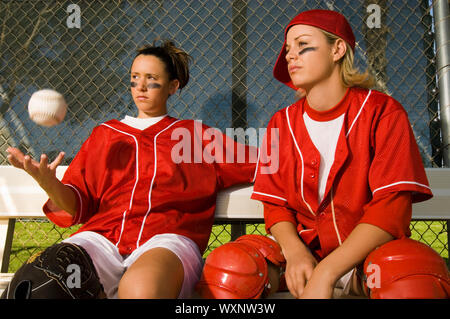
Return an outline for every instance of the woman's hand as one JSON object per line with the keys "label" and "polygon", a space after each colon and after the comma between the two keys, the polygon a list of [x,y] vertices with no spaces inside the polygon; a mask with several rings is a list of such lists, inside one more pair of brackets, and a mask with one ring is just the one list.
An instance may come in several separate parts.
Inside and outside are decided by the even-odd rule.
{"label": "woman's hand", "polygon": [[35,179],[44,190],[51,186],[54,181],[56,177],[56,169],[61,163],[64,157],[64,152],[60,152],[54,161],[52,161],[49,165],[48,161],[48,157],[46,154],[42,154],[39,163],[33,159],[28,155],[24,155],[19,149],[13,147],[9,147],[7,150],[8,154],[7,159],[14,167],[22,169]]}
{"label": "woman's hand", "polygon": [[289,251],[290,252],[284,252],[286,260],[286,269],[285,273],[286,281],[287,286],[292,295],[296,298],[300,298],[304,292],[304,290],[312,276],[317,263],[316,259],[312,255],[305,247],[298,247],[298,249]]}
{"label": "woman's hand", "polygon": [[332,298],[336,280],[330,276],[326,269],[325,269],[320,262],[314,270],[312,275],[306,285],[304,290],[300,297],[302,299],[330,299]]}
{"label": "woman's hand", "polygon": [[18,148],[9,147],[7,150],[8,154],[7,159],[16,168],[22,169],[35,179],[44,191],[46,192],[50,199],[47,206],[53,211],[63,210],[73,216],[76,214],[78,204],[73,190],[69,187],[63,184],[56,176],[56,169],[61,163],[64,157],[64,153],[60,152],[54,161],[49,164],[47,155],[43,154],[41,156],[40,163],[34,160],[28,155],[24,155]]}
{"label": "woman's hand", "polygon": [[302,294],[306,284],[312,275],[317,263],[317,261],[306,246],[301,240],[297,232],[295,225],[290,222],[283,221],[273,225],[270,229],[272,234],[280,245],[284,256],[286,260],[286,269],[285,274],[286,284],[289,290],[294,297],[299,298]]}
{"label": "woman's hand", "polygon": [[306,286],[301,298],[315,299],[316,298],[331,298],[333,293],[336,282],[345,274],[357,265],[363,262],[369,253],[377,247],[393,239],[392,235],[384,230],[374,225],[363,223],[357,225],[343,243],[323,259],[320,262],[314,270],[313,274]]}

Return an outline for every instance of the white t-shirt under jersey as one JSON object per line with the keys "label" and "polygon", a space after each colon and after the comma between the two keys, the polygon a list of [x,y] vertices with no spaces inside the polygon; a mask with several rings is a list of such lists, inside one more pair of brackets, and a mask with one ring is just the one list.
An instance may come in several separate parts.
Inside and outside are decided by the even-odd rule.
{"label": "white t-shirt under jersey", "polygon": [[143,118],[139,118],[133,117],[126,115],[124,119],[121,120],[122,123],[127,124],[127,125],[140,130],[143,130],[155,124],[164,118],[166,115],[161,116],[157,117]]}
{"label": "white t-shirt under jersey", "polygon": [[343,123],[345,114],[343,114],[334,119],[327,121],[319,121],[313,120],[305,111],[303,116],[306,127],[312,142],[320,153],[319,183],[318,198],[320,204],[322,200],[325,192],[327,180],[329,173],[334,161],[337,143]]}

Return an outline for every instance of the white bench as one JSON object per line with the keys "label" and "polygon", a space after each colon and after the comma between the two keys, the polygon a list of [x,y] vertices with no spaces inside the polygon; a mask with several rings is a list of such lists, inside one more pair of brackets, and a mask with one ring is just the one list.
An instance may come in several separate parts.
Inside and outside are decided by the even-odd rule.
{"label": "white bench", "polygon": [[[11,279],[13,274],[7,272],[2,265],[8,264],[14,226],[15,218],[46,218],[41,210],[43,203],[47,200],[47,195],[31,177],[23,171],[8,165],[0,166],[0,269],[4,269],[0,276],[0,294]],[[253,188],[251,186],[229,188],[218,195],[215,217],[216,223],[224,223],[237,224],[238,227],[232,230],[232,239],[245,232],[245,223],[263,223],[263,207],[261,202],[249,199]],[[450,168],[428,168],[426,170],[434,195],[433,199],[413,205],[413,220],[444,220],[448,222],[450,218]],[[60,166],[57,170],[57,177],[61,179],[67,166]]]}

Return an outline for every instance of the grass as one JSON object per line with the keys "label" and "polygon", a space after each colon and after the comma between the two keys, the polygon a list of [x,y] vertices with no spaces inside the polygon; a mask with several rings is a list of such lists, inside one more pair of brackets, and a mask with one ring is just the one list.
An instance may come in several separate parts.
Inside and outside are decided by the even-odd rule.
{"label": "grass", "polygon": [[10,260],[8,271],[10,272],[14,272],[31,256],[36,253],[41,251],[47,247],[68,237],[80,227],[80,226],[71,227],[66,229],[58,227],[44,219],[35,219],[31,220],[27,219],[16,220],[13,241],[11,249]]}
{"label": "grass", "polygon": [[[42,250],[51,245],[64,239],[77,230],[79,226],[65,229],[60,228],[45,220],[30,220],[25,219],[16,221],[14,236],[11,252],[10,262],[8,272],[14,272],[32,255]],[[430,246],[442,256],[448,262],[448,257],[447,228],[445,222],[412,221],[411,226],[412,238],[423,242]],[[205,258],[215,248],[231,240],[231,225],[214,225],[212,231],[209,241],[208,248],[204,255]],[[248,224],[246,227],[246,233],[266,234],[263,224]]]}
{"label": "grass", "polygon": [[448,231],[445,220],[441,222],[439,221],[434,222],[426,221],[413,221],[410,226],[411,232],[411,238],[423,242],[431,247],[443,257],[447,260],[448,265],[449,252],[448,239]]}

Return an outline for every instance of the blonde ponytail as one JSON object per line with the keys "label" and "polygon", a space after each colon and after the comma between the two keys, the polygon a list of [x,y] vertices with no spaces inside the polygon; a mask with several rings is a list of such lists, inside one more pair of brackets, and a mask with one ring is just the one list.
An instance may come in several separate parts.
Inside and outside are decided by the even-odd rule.
{"label": "blonde ponytail", "polygon": [[[353,86],[369,89],[373,88],[375,85],[375,79],[370,73],[368,69],[362,74],[354,65],[354,55],[350,45],[346,43],[347,48],[346,52],[344,56],[340,61],[341,67],[341,79],[343,83],[346,87],[355,87]],[[321,30],[325,35],[327,39],[330,44],[334,44],[339,37],[331,33]]]}

